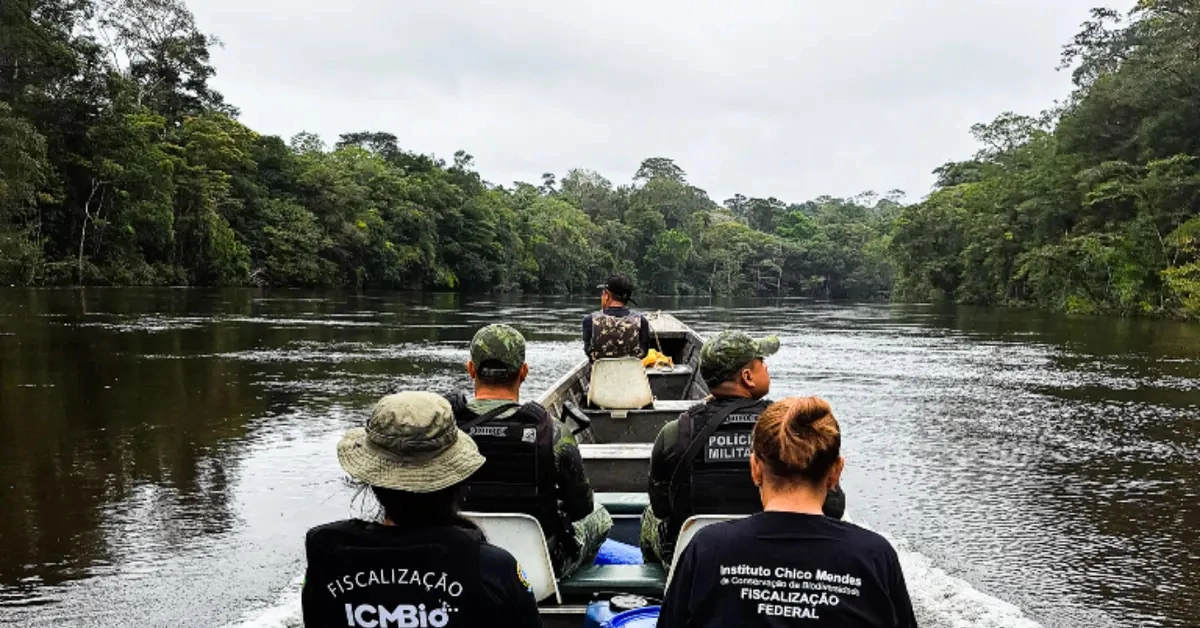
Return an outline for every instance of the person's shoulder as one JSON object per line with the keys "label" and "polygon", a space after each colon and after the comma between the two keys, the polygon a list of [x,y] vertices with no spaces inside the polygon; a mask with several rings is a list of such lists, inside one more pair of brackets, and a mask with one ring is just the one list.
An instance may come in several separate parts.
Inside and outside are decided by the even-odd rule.
{"label": "person's shoulder", "polygon": [[547,415],[548,417],[548,412],[544,406],[537,401],[528,401],[522,403],[520,407],[522,411],[540,416]]}
{"label": "person's shoulder", "polygon": [[481,565],[488,567],[514,567],[517,563],[515,557],[506,550],[489,542],[486,541],[480,544],[480,555]]}
{"label": "person's shoulder", "polygon": [[679,418],[675,418],[667,421],[660,430],[656,438],[656,442],[660,441],[666,444],[670,444],[678,437],[679,423]]}
{"label": "person's shoulder", "polygon": [[746,533],[752,533],[755,523],[751,517],[739,517],[725,521],[709,525],[697,532],[696,538],[726,538]]}
{"label": "person's shoulder", "polygon": [[310,544],[326,542],[331,539],[342,538],[361,534],[364,528],[364,522],[354,519],[346,519],[315,526],[309,529],[306,534],[306,543]]}
{"label": "person's shoulder", "polygon": [[505,549],[484,542],[480,548],[480,563],[481,573],[488,574],[494,579],[532,592],[532,586],[525,571],[515,557]]}
{"label": "person's shoulder", "polygon": [[896,554],[895,549],[887,538],[876,532],[849,521],[825,518],[827,524],[838,529],[847,541],[864,550],[879,552],[892,555]]}

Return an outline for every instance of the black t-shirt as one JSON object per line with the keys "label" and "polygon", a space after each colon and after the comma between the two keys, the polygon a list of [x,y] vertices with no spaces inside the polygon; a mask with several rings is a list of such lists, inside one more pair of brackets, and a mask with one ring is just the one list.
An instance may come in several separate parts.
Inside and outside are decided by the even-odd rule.
{"label": "black t-shirt", "polygon": [[[471,604],[473,609],[455,608],[438,618],[427,614],[426,624],[466,628],[485,625],[489,628],[534,628],[542,626],[536,601],[515,558],[503,549],[487,544],[478,530],[449,526],[417,531],[352,519],[314,527],[306,536],[307,569],[302,591],[302,611],[305,628],[330,628],[371,623],[378,620],[378,610],[367,609],[356,623],[347,623],[346,617],[353,619],[358,606],[349,604],[351,594],[359,590],[371,590],[367,605],[394,611],[398,605],[426,603],[419,609],[431,614],[436,607],[425,599],[431,594],[445,593],[439,597],[463,606]],[[423,569],[407,560],[384,560],[386,567],[375,563],[390,550],[402,549],[414,544],[441,545],[451,557],[439,563],[437,556]],[[345,555],[354,552],[377,558],[364,560],[362,565],[346,565]],[[472,565],[474,556],[451,558],[457,552],[473,552],[476,546],[478,550],[478,565]],[[335,615],[341,620],[326,626],[319,619]]]}
{"label": "black t-shirt", "polygon": [[680,556],[657,624],[659,628],[691,628],[712,627],[915,628],[917,624],[897,554],[884,537],[852,524],[818,515],[766,511],[740,520],[713,525],[700,531]]}

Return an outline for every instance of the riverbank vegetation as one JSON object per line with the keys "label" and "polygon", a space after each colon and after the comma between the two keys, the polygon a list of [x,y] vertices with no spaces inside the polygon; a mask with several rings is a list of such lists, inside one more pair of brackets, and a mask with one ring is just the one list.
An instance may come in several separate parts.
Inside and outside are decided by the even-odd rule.
{"label": "riverbank vegetation", "polygon": [[1065,51],[1063,65],[1074,72],[1075,90],[1064,104],[1036,118],[1007,114],[972,129],[984,148],[971,159],[942,165],[930,196],[906,207],[899,192],[796,202],[738,195],[718,203],[690,181],[682,167],[667,157],[648,157],[628,182],[614,182],[584,168],[511,185],[486,182],[462,150],[449,161],[407,151],[394,135],[371,131],[345,133],[330,144],[304,133],[288,140],[259,134],[237,122],[237,111],[210,87],[212,38],[200,32],[180,0],[6,0],[0,7],[0,281],[19,284],[348,286],[485,291],[573,292],[590,290],[600,278],[617,271],[637,276],[645,290],[668,294],[763,295],[954,300],[965,303],[1030,305],[1077,312],[1200,315],[1200,35],[1200,9],[1186,0],[1143,0],[1129,17],[1098,9]]}

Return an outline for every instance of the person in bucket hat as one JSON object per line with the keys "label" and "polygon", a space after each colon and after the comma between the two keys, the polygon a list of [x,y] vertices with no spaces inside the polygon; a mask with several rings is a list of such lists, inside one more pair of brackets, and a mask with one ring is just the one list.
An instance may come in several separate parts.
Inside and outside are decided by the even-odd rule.
{"label": "person in bucket hat", "polygon": [[[700,353],[700,373],[711,394],[704,402],[689,409],[661,429],[652,450],[649,486],[651,506],[643,515],[641,537],[644,560],[670,565],[681,524],[693,514],[750,514],[762,510],[761,501],[749,473],[750,436],[757,418],[772,403],[766,397],[770,390],[771,380],[765,359],[779,352],[780,344],[777,336],[756,338],[742,331],[726,330],[703,343]],[[844,497],[839,486],[828,492],[826,514],[840,519],[844,511]]]}
{"label": "person in bucket hat", "polygon": [[458,425],[469,433],[489,461],[468,483],[469,490],[465,504],[470,510],[489,512],[519,512],[535,517],[545,533],[556,576],[563,579],[594,559],[613,525],[610,513],[595,500],[574,435],[562,422],[556,420],[537,402],[520,403],[520,388],[528,373],[525,339],[515,328],[504,324],[492,324],[479,329],[471,341],[466,369],[474,383],[474,394],[469,398],[465,391],[458,391],[449,397]]}
{"label": "person in bucket hat", "polygon": [[365,426],[349,430],[337,445],[338,461],[349,476],[368,486],[417,493],[433,493],[463,482],[483,466],[485,460],[474,441],[457,427],[450,404],[439,395],[423,392],[402,392],[382,398],[375,406]]}
{"label": "person in bucket hat", "polygon": [[339,521],[311,528],[305,538],[307,565],[302,591],[302,613],[305,626],[345,625],[348,617],[362,627],[406,618],[430,625],[484,626],[497,616],[508,617],[514,626],[540,626],[536,597],[519,564],[506,550],[488,544],[478,527],[459,513],[466,481],[486,463],[472,439],[457,426],[449,402],[435,393],[410,391],[389,395],[377,401],[364,426],[349,429],[337,445],[337,458],[344,472],[380,503],[380,513],[375,517]]}

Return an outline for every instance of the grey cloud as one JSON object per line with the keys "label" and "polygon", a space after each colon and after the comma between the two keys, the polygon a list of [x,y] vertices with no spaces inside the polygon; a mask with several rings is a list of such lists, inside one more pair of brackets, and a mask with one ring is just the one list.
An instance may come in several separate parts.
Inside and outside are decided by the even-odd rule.
{"label": "grey cloud", "polygon": [[574,167],[594,168],[615,182],[626,182],[644,156],[670,156],[688,171],[690,179],[718,200],[738,192],[801,201],[820,194],[851,195],[866,189],[904,188],[915,199],[928,191],[933,167],[975,151],[968,127],[1008,110],[1034,114],[1068,95],[1069,75],[1055,72],[1059,53],[1096,0],[914,0],[907,4],[888,0],[824,3],[789,0],[729,0],[481,3],[462,0],[362,0],[337,4],[297,0],[191,0],[201,27],[222,37],[226,47],[214,53],[218,87],[243,111],[243,122],[263,132],[289,136],[303,129],[319,133],[329,141],[347,130],[386,130],[396,134],[405,148],[447,157],[459,147],[473,154],[485,179],[500,183],[537,179],[543,171],[561,174]]}

